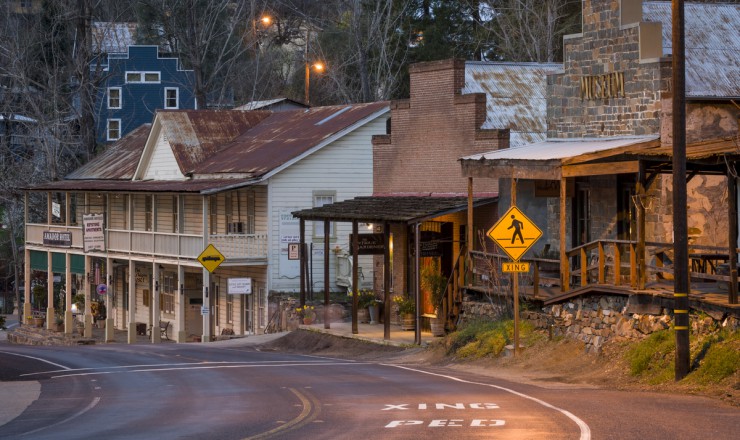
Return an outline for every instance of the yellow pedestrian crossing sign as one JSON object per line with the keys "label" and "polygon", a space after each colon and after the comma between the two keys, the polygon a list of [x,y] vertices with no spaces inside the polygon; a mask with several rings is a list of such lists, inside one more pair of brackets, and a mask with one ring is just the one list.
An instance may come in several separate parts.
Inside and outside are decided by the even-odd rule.
{"label": "yellow pedestrian crossing sign", "polygon": [[535,242],[542,236],[542,231],[527,217],[516,206],[512,206],[487,233],[488,237],[495,241],[508,256],[515,262],[519,260],[526,251],[530,249]]}
{"label": "yellow pedestrian crossing sign", "polygon": [[212,273],[221,263],[225,261],[225,257],[218,250],[213,244],[209,244],[205,250],[198,256],[198,260],[208,271]]}

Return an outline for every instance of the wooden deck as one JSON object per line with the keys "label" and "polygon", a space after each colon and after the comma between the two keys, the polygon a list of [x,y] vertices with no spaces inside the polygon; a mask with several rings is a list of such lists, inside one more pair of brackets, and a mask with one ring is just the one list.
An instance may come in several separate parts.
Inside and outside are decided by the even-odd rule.
{"label": "wooden deck", "polygon": [[[673,306],[674,292],[673,269],[666,257],[666,247],[658,243],[649,243],[652,265],[641,261],[634,242],[614,240],[603,240],[590,243],[568,251],[567,266],[564,274],[560,274],[559,260],[540,258],[522,259],[531,264],[531,271],[520,276],[520,296],[531,301],[540,301],[545,305],[561,302],[583,295],[600,295],[648,296],[661,299],[655,302],[670,310]],[[690,269],[689,301],[693,308],[740,317],[740,305],[731,301],[729,289],[731,277],[719,273],[719,267],[714,260],[721,261],[723,257],[716,253],[719,248],[697,247],[696,251],[703,251],[702,256],[711,254],[711,261],[703,265],[698,259]],[[507,259],[505,255],[471,251],[472,261],[466,274],[467,283],[462,287],[468,291],[486,295],[511,296],[507,275],[492,274]],[[499,283],[491,283],[490,278],[497,278]],[[565,287],[561,286],[561,278],[566,280]]]}
{"label": "wooden deck", "polygon": [[[627,286],[615,286],[607,284],[591,284],[586,286],[574,288],[566,292],[562,292],[560,286],[540,286],[536,290],[533,285],[525,286],[520,286],[520,296],[531,301],[540,302],[544,305],[554,304],[585,295],[601,295],[648,296],[661,298],[668,309],[673,299],[673,281],[658,281],[647,284],[645,289],[640,290]],[[689,301],[693,308],[712,310],[740,317],[740,304],[730,304],[727,289],[722,287],[722,283],[701,283],[697,282],[691,284],[691,290],[689,294]],[[511,291],[508,285],[493,290],[480,286],[468,284],[462,287],[466,290],[483,294],[492,294],[496,296],[509,296]]]}

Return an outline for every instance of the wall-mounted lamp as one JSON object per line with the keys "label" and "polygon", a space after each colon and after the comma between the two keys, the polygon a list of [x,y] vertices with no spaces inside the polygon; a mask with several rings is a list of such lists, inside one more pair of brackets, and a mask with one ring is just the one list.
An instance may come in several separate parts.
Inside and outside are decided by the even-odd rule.
{"label": "wall-mounted lamp", "polygon": [[366,223],[366,228],[369,230],[373,230],[373,226],[374,227],[372,223]]}

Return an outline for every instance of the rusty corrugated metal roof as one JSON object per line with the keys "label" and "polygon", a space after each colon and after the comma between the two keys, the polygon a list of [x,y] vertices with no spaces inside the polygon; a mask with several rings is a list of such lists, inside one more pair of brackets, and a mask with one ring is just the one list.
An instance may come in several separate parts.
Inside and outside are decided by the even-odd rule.
{"label": "rusty corrugated metal roof", "polygon": [[231,141],[266,119],[272,113],[265,111],[211,110],[166,110],[157,112],[156,118],[161,124],[162,132],[171,146],[175,157],[183,174],[192,173],[199,164],[219,151]]}
{"label": "rusty corrugated metal roof", "polygon": [[212,191],[233,186],[240,183],[246,183],[249,179],[196,179],[192,180],[174,180],[170,181],[160,180],[148,180],[144,181],[138,180],[66,180],[49,182],[32,186],[28,189],[36,191],[88,191],[121,192],[174,193],[198,193],[206,191]]}
{"label": "rusty corrugated metal roof", "polygon": [[[467,197],[383,196],[365,196],[346,200],[318,207],[291,212],[293,216],[306,220],[360,221],[371,222],[414,222],[467,209]],[[473,204],[477,207],[498,201],[497,197],[490,198],[475,198]]]}
{"label": "rusty corrugated metal roof", "polygon": [[195,171],[199,174],[234,173],[247,173],[253,177],[261,176],[299,157],[310,150],[317,147],[333,136],[375,114],[389,110],[389,101],[371,103],[320,107],[302,110],[275,112],[256,126],[236,139],[220,151],[203,162]]}
{"label": "rusty corrugated metal roof", "polygon": [[[736,98],[740,96],[740,4],[703,4],[686,2],[685,7],[685,37],[686,93],[687,97],[700,98]],[[663,54],[666,56],[672,53],[672,33],[671,2],[649,1],[643,3],[643,20],[662,23]]]}
{"label": "rusty corrugated metal roof", "polygon": [[634,145],[644,146],[646,142],[658,141],[659,136],[655,136],[639,137],[632,136],[613,138],[585,138],[563,139],[552,139],[515,148],[507,148],[461,158],[460,160],[518,160],[535,161],[560,160],[575,157],[580,155],[594,153]]}
{"label": "rusty corrugated metal roof", "polygon": [[66,176],[65,178],[74,180],[91,179],[132,180],[151,128],[151,124],[143,124],[118,141],[108,146],[102,153],[98,154],[95,158]]}
{"label": "rusty corrugated metal roof", "polygon": [[510,145],[514,147],[544,140],[546,136],[547,82],[547,75],[562,72],[563,68],[561,63],[510,63],[472,62],[468,61],[465,67],[465,86],[462,93],[486,93],[487,118],[481,128],[490,129],[510,129],[511,136]]}

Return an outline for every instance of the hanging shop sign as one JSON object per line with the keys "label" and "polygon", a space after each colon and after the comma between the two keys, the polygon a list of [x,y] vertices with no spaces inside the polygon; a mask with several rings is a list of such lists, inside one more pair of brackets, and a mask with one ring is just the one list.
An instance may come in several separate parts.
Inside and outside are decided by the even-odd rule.
{"label": "hanging shop sign", "polygon": [[43,231],[43,243],[45,246],[62,247],[71,247],[72,243],[72,233],[67,231]]}
{"label": "hanging shop sign", "polygon": [[105,251],[104,218],[104,214],[88,214],[83,216],[83,236],[84,250],[85,252],[96,251]]}

